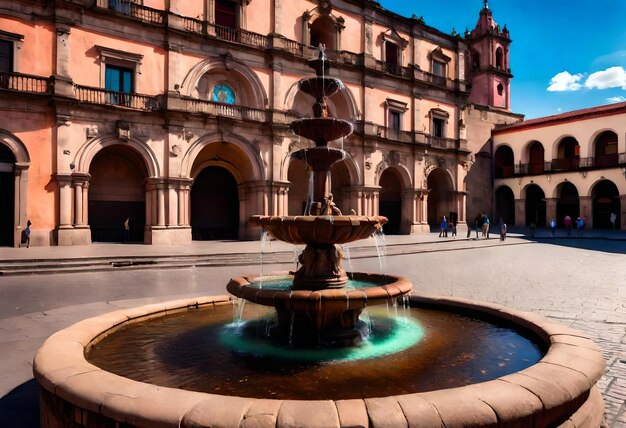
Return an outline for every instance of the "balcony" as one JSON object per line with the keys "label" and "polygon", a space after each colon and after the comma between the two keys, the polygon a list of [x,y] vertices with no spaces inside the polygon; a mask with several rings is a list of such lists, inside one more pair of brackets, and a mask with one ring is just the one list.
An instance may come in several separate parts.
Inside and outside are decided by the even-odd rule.
{"label": "balcony", "polygon": [[430,135],[425,136],[426,143],[432,147],[436,148],[445,149],[459,149],[463,148],[460,140],[450,138],[438,137]]}
{"label": "balcony", "polygon": [[88,104],[92,104],[113,106],[145,111],[154,111],[160,109],[160,104],[157,97],[132,93],[119,92],[107,90],[100,88],[88,87],[79,85],[75,85],[76,96],[79,102]]}
{"label": "balcony", "polygon": [[96,0],[97,7],[104,8],[128,16],[146,23],[161,25],[165,24],[165,12],[161,10],[150,8],[134,2],[126,0]]}
{"label": "balcony", "polygon": [[171,109],[195,113],[200,113],[214,116],[225,117],[242,120],[266,123],[270,121],[271,116],[269,111],[244,106],[227,104],[220,103],[204,100],[189,98],[180,98],[181,103],[172,103]]}
{"label": "balcony", "polygon": [[28,93],[41,94],[47,94],[52,92],[52,84],[51,79],[37,76],[19,73],[10,73],[0,72],[0,90]]}
{"label": "balcony", "polygon": [[578,171],[613,168],[626,165],[626,153],[605,155],[596,157],[559,159],[558,158],[548,162],[522,163],[509,166],[507,165],[495,167],[495,178],[499,179],[517,176],[536,175],[540,175],[546,173],[552,173]]}

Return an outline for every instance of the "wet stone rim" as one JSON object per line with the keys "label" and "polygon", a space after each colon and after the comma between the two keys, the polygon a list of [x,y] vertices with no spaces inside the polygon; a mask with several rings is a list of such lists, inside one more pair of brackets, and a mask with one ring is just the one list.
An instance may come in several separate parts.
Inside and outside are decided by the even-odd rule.
{"label": "wet stone rim", "polygon": [[411,301],[416,304],[437,306],[456,311],[469,311],[480,313],[518,325],[535,333],[549,350],[538,363],[524,370],[490,381],[461,387],[428,392],[368,399],[304,401],[259,399],[225,396],[160,387],[127,379],[103,370],[85,361],[85,351],[91,344],[125,325],[201,307],[231,303],[231,296],[222,295],[192,299],[185,299],[121,310],[84,320],[51,336],[38,351],[34,360],[34,375],[41,387],[41,426],[91,426],[119,421],[134,426],[185,427],[213,426],[298,427],[384,426],[558,426],[599,427],[603,421],[604,403],[595,384],[604,371],[604,361],[598,347],[581,332],[549,321],[542,316],[510,309],[499,305],[458,298],[411,295]]}

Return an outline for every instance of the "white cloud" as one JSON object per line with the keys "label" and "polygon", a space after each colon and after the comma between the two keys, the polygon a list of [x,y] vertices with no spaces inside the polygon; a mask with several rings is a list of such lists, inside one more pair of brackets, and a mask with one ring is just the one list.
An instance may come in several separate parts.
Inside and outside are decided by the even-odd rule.
{"label": "white cloud", "polygon": [[574,91],[578,90],[582,88],[580,81],[583,77],[583,74],[577,74],[573,75],[566,71],[557,74],[551,79],[550,84],[547,90],[551,92],[570,91]]}
{"label": "white cloud", "polygon": [[626,97],[622,96],[615,96],[613,97],[607,98],[606,101],[610,103],[619,103],[624,102],[626,101]]}
{"label": "white cloud", "polygon": [[620,87],[626,90],[626,70],[620,66],[607,68],[606,70],[592,73],[587,79],[584,85],[588,88],[604,89]]}

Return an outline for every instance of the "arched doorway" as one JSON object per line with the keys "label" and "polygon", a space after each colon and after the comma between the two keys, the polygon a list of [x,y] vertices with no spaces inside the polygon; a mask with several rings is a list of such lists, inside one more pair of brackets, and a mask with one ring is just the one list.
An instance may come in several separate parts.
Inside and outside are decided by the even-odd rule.
{"label": "arched doorway", "polygon": [[543,146],[540,142],[536,141],[531,144],[529,149],[529,153],[528,174],[544,174],[544,153],[545,151]]}
{"label": "arched doorway", "polygon": [[538,185],[531,185],[526,188],[526,196],[525,207],[526,215],[525,224],[529,225],[533,223],[538,227],[543,227],[547,224],[546,217],[546,204],[544,191]]}
{"label": "arched doorway", "polygon": [[452,202],[452,195],[453,189],[451,181],[445,170],[438,168],[429,173],[427,180],[427,187],[429,192],[428,197],[428,224],[431,226],[439,226],[442,216],[446,216],[449,222],[456,220],[453,218],[457,213],[451,212]]}
{"label": "arched doorway", "polygon": [[508,146],[501,146],[496,149],[494,157],[495,174],[495,178],[503,178],[512,177],[514,174],[514,157],[512,149]]}
{"label": "arched doorway", "polygon": [[238,185],[232,174],[224,168],[216,166],[208,166],[202,170],[194,180],[191,190],[191,217],[192,239],[203,241],[209,240],[238,239],[239,211]]}
{"label": "arched doorway", "polygon": [[593,229],[607,229],[612,227],[610,220],[611,213],[615,213],[617,217],[615,224],[618,229],[621,224],[621,205],[619,196],[619,192],[615,184],[612,181],[604,180],[597,183],[592,189],[593,211]]}
{"label": "arched doorway", "polygon": [[507,186],[502,186],[497,189],[495,194],[496,204],[496,216],[494,219],[494,223],[498,223],[501,217],[507,225],[512,226],[515,224],[515,198],[512,190]]}
{"label": "arched doorway", "polygon": [[594,148],[594,166],[599,167],[612,167],[618,165],[618,138],[616,133],[612,131],[604,131],[596,138]]}
{"label": "arched doorway", "polygon": [[559,196],[557,203],[557,222],[559,226],[563,226],[563,221],[566,216],[570,216],[574,221],[580,215],[579,192],[571,182],[561,183],[557,189]]}
{"label": "arched doorway", "polygon": [[5,144],[0,144],[0,246],[14,246],[15,214],[15,174],[14,170],[16,160],[15,156],[9,148]]}
{"label": "arched doorway", "polygon": [[89,199],[88,218],[91,234],[92,242],[124,242],[124,222],[127,217],[131,217],[129,240],[133,242],[143,242],[144,238],[145,214],[145,184],[148,174],[145,162],[137,152],[127,146],[116,144],[103,149],[95,155],[90,165]]}
{"label": "arched doorway", "polygon": [[388,218],[388,223],[384,225],[384,232],[388,235],[396,235],[400,233],[401,223],[402,195],[402,184],[401,179],[397,171],[392,168],[388,168],[382,173],[379,184],[381,188],[379,195],[379,214]]}

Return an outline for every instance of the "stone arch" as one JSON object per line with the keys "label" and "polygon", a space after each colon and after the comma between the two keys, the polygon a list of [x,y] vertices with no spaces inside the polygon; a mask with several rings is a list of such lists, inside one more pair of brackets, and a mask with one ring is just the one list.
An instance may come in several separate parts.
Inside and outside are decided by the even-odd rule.
{"label": "stone arch", "polygon": [[16,163],[25,164],[31,164],[30,156],[28,150],[23,142],[17,137],[10,132],[4,129],[0,128],[0,143],[8,147],[13,153],[16,159]]}
{"label": "stone arch", "polygon": [[137,152],[145,163],[149,178],[161,176],[160,167],[156,155],[148,146],[141,142],[132,139],[128,141],[124,142],[112,135],[110,136],[98,137],[90,140],[79,149],[74,158],[75,172],[89,174],[89,169],[92,162],[97,153],[106,148],[115,145],[122,145],[130,148]]}
{"label": "stone arch", "polygon": [[432,226],[440,224],[442,214],[448,216],[450,212],[456,212],[454,193],[455,191],[455,182],[449,170],[441,166],[434,165],[430,165],[425,174],[426,184],[428,190],[427,209],[427,214],[428,224]]}
{"label": "stone arch", "polygon": [[404,189],[409,189],[413,187],[411,175],[407,167],[402,163],[390,161],[383,160],[377,165],[375,175],[375,183],[380,183],[381,178],[383,173],[389,168],[394,168],[398,174],[402,185]]}
{"label": "stone arch", "polygon": [[388,223],[383,227],[386,234],[394,235],[406,232],[408,225],[403,224],[404,222],[402,214],[404,210],[405,200],[404,196],[407,185],[411,181],[407,180],[404,168],[400,165],[392,165],[384,168],[377,172],[377,183],[380,188],[378,208],[380,215],[387,217]]}
{"label": "stone arch", "polygon": [[611,212],[617,216],[616,225],[619,228],[621,224],[621,209],[620,191],[618,186],[614,181],[601,177],[590,187],[589,194],[592,204],[592,220],[590,226],[594,228],[611,228],[610,218]]}
{"label": "stone arch", "polygon": [[528,171],[526,171],[530,174],[543,174],[544,170],[545,158],[545,149],[544,144],[537,140],[531,140],[525,144],[522,153],[523,162],[526,162]]}
{"label": "stone arch", "polygon": [[[333,14],[331,2],[327,1],[322,3],[311,11],[305,11],[302,16],[302,41],[304,45],[318,47],[313,43],[324,43],[329,50],[338,51],[342,50],[340,33],[345,27],[345,21],[343,17]],[[314,40],[316,34],[311,35],[315,30],[316,23],[320,27],[324,27],[330,31],[326,32],[321,28],[323,34],[318,34],[318,40]]]}
{"label": "stone arch", "polygon": [[525,210],[526,216],[525,221],[525,225],[535,224],[538,227],[543,227],[547,225],[546,200],[546,192],[538,185],[533,183],[525,186],[521,191],[522,198],[525,200]]}
{"label": "stone arch", "polygon": [[239,83],[241,95],[246,95],[241,97],[242,103],[236,103],[260,109],[266,108],[268,102],[268,98],[263,85],[258,75],[247,66],[232,57],[232,55],[226,54],[219,57],[208,58],[195,65],[186,75],[179,89],[182,95],[188,97],[200,98],[202,92],[199,88],[202,80],[205,75],[218,74],[217,80],[225,79]]}
{"label": "stone arch", "polygon": [[563,170],[569,170],[576,169],[578,166],[580,155],[580,144],[578,140],[575,136],[569,134],[565,134],[556,139],[552,146],[551,158],[552,158],[552,171]]}
{"label": "stone arch", "polygon": [[[184,155],[181,164],[181,178],[191,178],[196,172],[200,165],[209,165],[205,162],[209,161],[223,165],[228,171],[235,171],[239,165],[242,168],[234,173],[235,177],[239,177],[239,184],[246,182],[264,180],[264,173],[263,162],[254,148],[251,143],[241,136],[232,134],[225,135],[219,132],[214,132],[202,136],[192,143]],[[206,147],[217,143],[225,143],[234,145],[243,154],[244,158],[238,160],[244,160],[247,164],[238,163],[226,156],[215,155],[213,159],[208,159],[196,164],[199,155]]]}
{"label": "stone arch", "polygon": [[514,225],[516,220],[515,215],[515,196],[513,191],[508,185],[503,185],[495,189],[495,215],[494,222],[498,222],[501,217],[507,225]]}
{"label": "stone arch", "polygon": [[571,181],[564,181],[555,185],[555,197],[557,198],[556,209],[556,221],[559,226],[564,226],[563,222],[566,215],[571,218],[576,219],[580,214],[579,190]]}

